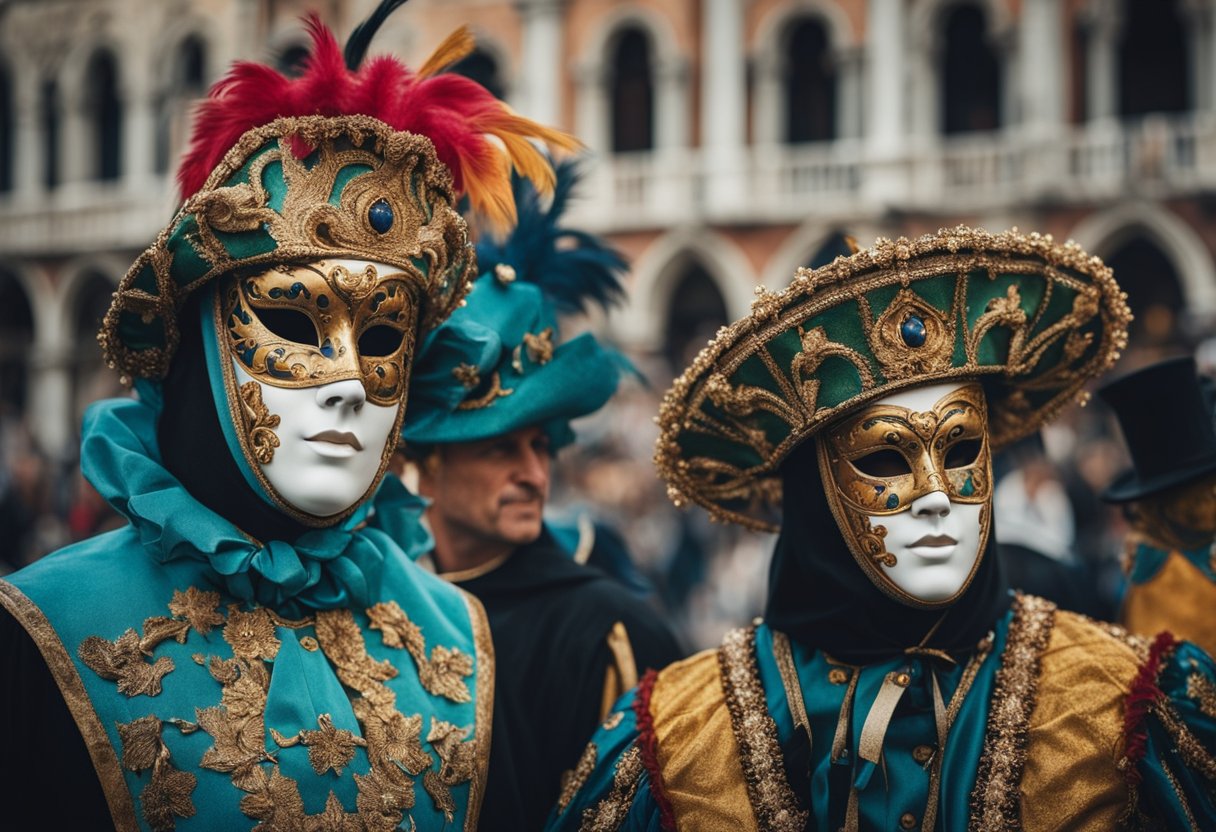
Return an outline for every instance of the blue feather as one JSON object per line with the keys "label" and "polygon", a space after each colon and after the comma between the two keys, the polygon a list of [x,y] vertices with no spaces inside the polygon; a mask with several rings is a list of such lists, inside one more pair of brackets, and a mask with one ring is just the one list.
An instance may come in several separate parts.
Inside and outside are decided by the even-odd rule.
{"label": "blue feather", "polygon": [[518,279],[537,285],[558,311],[564,313],[585,312],[593,302],[606,309],[623,299],[625,292],[621,279],[629,267],[624,257],[601,238],[582,230],[562,228],[560,224],[573,190],[580,178],[576,162],[568,160],[555,165],[556,183],[551,200],[546,201],[535,189],[531,182],[517,174],[513,176],[513,189],[518,212],[518,224],[505,240],[498,241],[483,232],[476,248],[479,271],[484,275],[492,275],[497,265],[508,265],[514,269]]}

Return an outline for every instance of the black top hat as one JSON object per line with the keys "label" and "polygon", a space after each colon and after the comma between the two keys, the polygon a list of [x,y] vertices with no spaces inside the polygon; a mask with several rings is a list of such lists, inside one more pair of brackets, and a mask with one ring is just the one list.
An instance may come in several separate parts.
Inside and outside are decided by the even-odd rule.
{"label": "black top hat", "polygon": [[1120,475],[1101,496],[1106,502],[1119,503],[1140,499],[1186,483],[1216,470],[1216,426],[1213,421],[1210,392],[1206,392],[1198,375],[1194,358],[1187,356],[1157,363],[1114,380],[1098,390],[1098,395],[1114,412],[1118,420],[1134,467]]}

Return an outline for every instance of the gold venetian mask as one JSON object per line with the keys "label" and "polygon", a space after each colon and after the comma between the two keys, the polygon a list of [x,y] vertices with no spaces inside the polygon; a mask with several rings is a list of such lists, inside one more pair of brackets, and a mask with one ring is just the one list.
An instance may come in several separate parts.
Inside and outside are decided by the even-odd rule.
{"label": "gold venetian mask", "polygon": [[[828,500],[851,552],[871,579],[895,597],[918,606],[934,605],[957,597],[969,584],[987,542],[992,490],[986,402],[981,386],[970,382],[940,397],[927,411],[918,411],[893,403],[900,393],[857,411],[820,434],[818,445],[819,467]],[[911,564],[899,565],[896,552],[916,552],[919,545],[948,545],[943,539],[948,536],[957,547],[958,587],[928,603],[897,587],[904,572],[916,568]],[[957,508],[949,522],[934,529],[909,514],[914,501],[939,491]],[[979,527],[968,528],[967,517]],[[920,555],[910,555],[915,563],[921,561]],[[937,542],[920,543],[926,537]]]}
{"label": "gold venetian mask", "polygon": [[375,265],[369,263],[356,272],[341,264],[322,262],[280,266],[256,275],[238,277],[230,282],[222,296],[221,320],[226,328],[230,353],[252,378],[273,387],[306,388],[349,379],[360,379],[370,402],[383,406],[399,404],[406,394],[408,379],[407,361],[412,352],[418,308],[414,293],[416,280],[405,274],[379,274]]}
{"label": "gold venetian mask", "polygon": [[1212,474],[1135,502],[1129,506],[1129,518],[1134,527],[1163,548],[1188,550],[1210,545],[1216,540],[1216,474]]}

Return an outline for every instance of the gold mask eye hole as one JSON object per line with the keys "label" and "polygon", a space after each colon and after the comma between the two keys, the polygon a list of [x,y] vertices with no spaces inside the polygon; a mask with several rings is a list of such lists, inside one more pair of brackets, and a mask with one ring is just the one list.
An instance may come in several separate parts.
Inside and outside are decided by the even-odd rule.
{"label": "gold mask eye hole", "polygon": [[849,461],[853,467],[866,476],[878,479],[887,479],[912,473],[911,467],[906,459],[895,450],[882,449]]}
{"label": "gold mask eye hole", "polygon": [[275,335],[288,341],[301,344],[309,344],[315,346],[319,344],[319,336],[315,325],[310,317],[299,310],[282,307],[269,307],[255,309],[259,320],[265,328]]}
{"label": "gold mask eye hole", "polygon": [[951,446],[945,455],[944,464],[947,469],[955,469],[968,467],[976,462],[982,449],[982,443],[977,439],[964,439]]}
{"label": "gold mask eye hole", "polygon": [[392,327],[383,324],[370,327],[359,336],[358,347],[360,356],[367,358],[391,356],[399,350],[405,337],[403,332]]}

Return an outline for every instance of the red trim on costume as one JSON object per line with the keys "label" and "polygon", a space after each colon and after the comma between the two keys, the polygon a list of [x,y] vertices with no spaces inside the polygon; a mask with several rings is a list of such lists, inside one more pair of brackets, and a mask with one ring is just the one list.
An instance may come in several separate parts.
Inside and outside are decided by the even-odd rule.
{"label": "red trim on costume", "polygon": [[1132,682],[1125,704],[1124,735],[1126,744],[1126,756],[1129,764],[1126,775],[1130,785],[1137,785],[1141,778],[1137,765],[1146,753],[1148,728],[1146,718],[1154,703],[1165,696],[1156,681],[1165,661],[1180,642],[1167,630],[1157,635],[1151,646],[1145,663],[1141,666]]}
{"label": "red trim on costume", "polygon": [[676,828],[673,811],[665,789],[658,759],[658,741],[655,732],[654,721],[650,709],[650,701],[658,675],[657,671],[650,668],[639,682],[633,706],[639,736],[637,742],[645,768],[650,774],[651,792],[659,809],[661,829],[667,832],[676,832]]}

